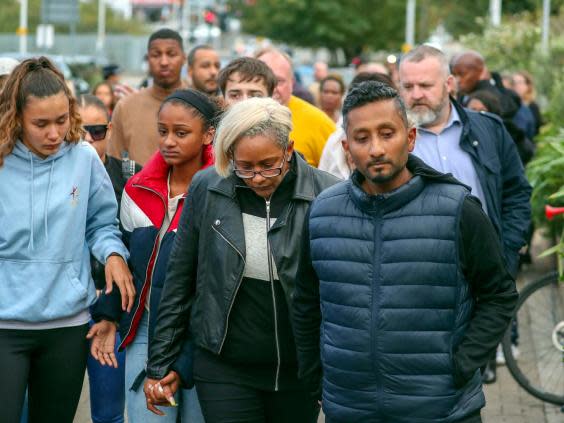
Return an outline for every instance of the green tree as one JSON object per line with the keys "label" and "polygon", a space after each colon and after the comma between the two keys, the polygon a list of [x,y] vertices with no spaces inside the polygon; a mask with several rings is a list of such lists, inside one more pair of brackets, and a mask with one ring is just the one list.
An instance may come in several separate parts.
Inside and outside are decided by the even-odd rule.
{"label": "green tree", "polygon": [[[1,0],[0,29],[0,33],[15,33],[19,26],[20,4],[18,0]],[[111,9],[107,7],[106,16],[106,31],[109,33],[141,33],[145,32],[143,24],[135,20],[127,21]],[[88,0],[90,1],[80,3],[80,21],[77,25],[76,32],[96,32],[97,28],[98,6],[98,0]],[[41,22],[41,0],[28,0],[28,29],[30,33],[34,33],[36,28]],[[55,25],[56,33],[65,33],[69,32],[69,27],[64,25]]]}
{"label": "green tree", "polygon": [[375,3],[371,0],[350,0],[346,1],[332,0],[317,1],[313,0],[259,0],[255,2],[247,0],[232,0],[234,9],[241,11],[244,31],[294,45],[317,48],[326,47],[331,50],[342,49],[348,59],[366,49],[399,49],[404,36],[405,16],[405,2],[401,0]]}
{"label": "green tree", "polygon": [[[251,34],[267,37],[280,42],[306,47],[325,47],[331,50],[342,49],[348,59],[365,50],[376,50],[380,49],[399,50],[404,40],[406,0],[390,0],[384,1],[362,0],[231,0],[232,9],[241,12],[244,31]],[[480,33],[487,27],[489,8],[489,0],[461,0],[448,2],[436,0],[417,0],[417,19],[416,42],[424,42],[439,23],[443,24],[448,32],[455,37],[469,33]],[[529,11],[540,15],[542,0],[513,0],[503,2],[504,21],[517,12]],[[557,13],[564,0],[552,0],[552,14]]]}

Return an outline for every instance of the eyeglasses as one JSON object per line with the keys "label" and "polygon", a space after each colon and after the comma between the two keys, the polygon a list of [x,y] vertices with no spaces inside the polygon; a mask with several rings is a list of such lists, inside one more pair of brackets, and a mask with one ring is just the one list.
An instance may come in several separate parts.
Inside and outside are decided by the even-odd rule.
{"label": "eyeglasses", "polygon": [[107,123],[102,125],[87,125],[83,126],[83,129],[89,133],[93,141],[99,141],[103,140],[106,136],[107,131],[108,127]]}
{"label": "eyeglasses", "polygon": [[263,178],[270,178],[278,176],[282,173],[282,170],[286,161],[286,155],[284,154],[282,162],[280,166],[278,167],[257,171],[251,170],[246,170],[238,169],[234,167],[234,171],[235,175],[242,179],[250,179],[254,178],[256,174],[260,174]]}

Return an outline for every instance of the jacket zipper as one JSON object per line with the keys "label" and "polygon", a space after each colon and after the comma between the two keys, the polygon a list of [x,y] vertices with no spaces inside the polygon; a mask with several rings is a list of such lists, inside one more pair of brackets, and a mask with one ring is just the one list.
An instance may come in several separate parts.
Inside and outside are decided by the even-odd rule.
{"label": "jacket zipper", "polygon": [[[159,238],[159,234],[162,227],[162,225],[157,234],[156,242],[152,250],[155,252],[153,265],[148,280],[150,285],[152,284],[152,280],[158,256],[160,250],[160,246],[161,242]],[[168,211],[166,202],[160,193],[150,188],[140,185],[135,184],[132,186],[139,188],[147,190],[153,193],[159,197],[163,205],[165,215]],[[151,286],[149,286],[149,292],[147,293],[146,302],[148,301],[149,305],[147,308],[147,336],[149,335],[150,329],[150,302]],[[141,305],[139,300],[137,307],[133,316],[137,314]],[[128,330],[127,334],[123,339],[127,339],[132,329],[132,324]],[[145,363],[145,368],[148,359],[148,357]]]}
{"label": "jacket zipper", "polygon": [[244,274],[244,269],[246,265],[246,261],[244,256],[234,244],[229,241],[226,237],[222,235],[220,231],[219,232],[213,224],[212,229],[232,247],[236,251],[243,261],[244,265],[237,283],[234,294],[231,300],[226,318],[225,327],[223,338],[221,342],[218,354],[221,353],[225,342],[228,330],[229,322],[229,317],[236,298],[238,292],[241,285]]}
{"label": "jacket zipper", "polygon": [[277,356],[277,364],[274,390],[277,391],[279,390],[279,377],[281,364],[280,349],[278,331],[277,311],[276,302],[276,297],[274,287],[274,280],[272,259],[270,245],[268,237],[268,233],[270,229],[270,200],[266,200],[266,226],[267,248],[267,257],[269,276],[271,287],[272,298],[273,304],[274,320],[275,330],[275,340]]}

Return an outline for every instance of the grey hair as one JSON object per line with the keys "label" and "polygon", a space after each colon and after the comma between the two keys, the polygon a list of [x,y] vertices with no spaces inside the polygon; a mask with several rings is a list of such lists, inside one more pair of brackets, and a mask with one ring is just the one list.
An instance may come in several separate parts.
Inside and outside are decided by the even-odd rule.
{"label": "grey hair", "polygon": [[269,136],[283,150],[287,149],[289,142],[289,135],[292,129],[292,117],[289,109],[270,98],[252,98],[234,104],[224,115],[216,131],[214,143],[215,167],[218,174],[223,177],[229,176],[232,169],[233,152],[238,141],[245,137],[255,137],[259,135]]}
{"label": "grey hair", "polygon": [[418,46],[402,56],[400,64],[400,68],[403,62],[407,62],[418,63],[428,58],[435,58],[440,64],[441,70],[445,78],[451,74],[449,62],[446,57],[444,53],[440,50],[432,46],[423,44]]}

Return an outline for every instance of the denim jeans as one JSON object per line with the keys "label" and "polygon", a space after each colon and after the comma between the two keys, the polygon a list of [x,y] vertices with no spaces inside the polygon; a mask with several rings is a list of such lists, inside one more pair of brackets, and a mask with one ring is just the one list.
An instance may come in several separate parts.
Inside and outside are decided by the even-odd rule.
{"label": "denim jeans", "polygon": [[125,352],[118,352],[117,348],[120,343],[119,331],[116,335],[116,341],[114,349],[115,354],[118,364],[118,368],[104,366],[94,359],[91,354],[88,354],[87,368],[89,379],[91,416],[93,423],[124,423],[125,395]]}
{"label": "denim jeans", "polygon": [[187,390],[182,388],[176,393],[175,397],[178,407],[159,407],[167,416],[158,416],[147,410],[145,398],[142,385],[135,391],[131,389],[134,382],[137,377],[145,368],[148,356],[148,314],[145,310],[141,320],[134,340],[126,349],[125,382],[126,380],[126,399],[128,418],[129,423],[176,423],[177,414],[181,414],[181,421],[192,423],[204,423],[204,419],[202,413],[195,388]]}

